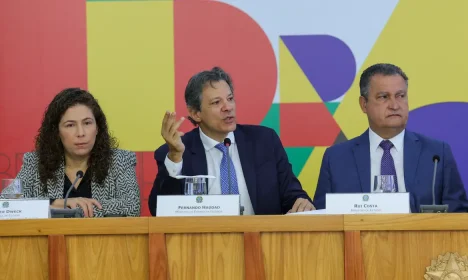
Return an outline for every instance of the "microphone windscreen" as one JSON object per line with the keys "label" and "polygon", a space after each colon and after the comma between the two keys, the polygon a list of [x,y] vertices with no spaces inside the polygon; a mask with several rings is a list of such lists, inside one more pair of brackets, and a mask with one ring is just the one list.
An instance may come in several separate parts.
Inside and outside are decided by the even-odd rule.
{"label": "microphone windscreen", "polygon": [[231,144],[231,140],[229,138],[225,138],[224,141],[224,145],[226,146],[230,146]]}
{"label": "microphone windscreen", "polygon": [[83,171],[79,170],[78,172],[77,170],[76,177],[81,177],[79,178],[83,177],[84,174]]}
{"label": "microphone windscreen", "polygon": [[433,162],[437,161],[438,163],[440,161],[440,157],[438,155],[434,155],[433,158]]}

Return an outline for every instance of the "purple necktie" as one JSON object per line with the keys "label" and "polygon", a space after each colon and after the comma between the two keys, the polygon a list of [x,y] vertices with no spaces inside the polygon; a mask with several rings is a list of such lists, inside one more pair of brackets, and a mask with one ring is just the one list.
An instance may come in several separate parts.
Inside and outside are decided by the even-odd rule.
{"label": "purple necktie", "polygon": [[388,140],[383,140],[380,144],[380,146],[384,151],[381,162],[381,175],[394,175],[395,177],[395,191],[398,192],[398,185],[397,180],[396,171],[393,158],[390,152],[391,148],[394,146],[392,142]]}

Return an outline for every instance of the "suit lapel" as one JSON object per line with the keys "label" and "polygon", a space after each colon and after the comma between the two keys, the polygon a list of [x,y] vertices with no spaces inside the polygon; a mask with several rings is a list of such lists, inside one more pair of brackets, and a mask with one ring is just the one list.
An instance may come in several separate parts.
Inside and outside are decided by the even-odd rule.
{"label": "suit lapel", "polygon": [[[48,195],[51,198],[60,199],[64,198],[64,182],[66,174],[65,173],[65,167],[63,162],[57,170],[54,175],[54,180],[49,180],[47,185]],[[101,185],[91,180],[91,187],[92,195],[96,200],[101,201],[106,198],[102,196],[105,194],[101,191],[102,189]],[[108,180],[110,176],[107,177],[106,180]]]}
{"label": "suit lapel", "polygon": [[[184,175],[208,175],[207,161],[206,156],[206,152],[202,143],[199,132],[199,127],[193,131],[191,142],[191,149],[190,147],[192,157],[190,166],[192,170],[183,170],[182,173]],[[207,181],[207,189],[208,187],[208,179]]]}
{"label": "suit lapel", "polygon": [[370,170],[370,150],[369,135],[367,130],[366,132],[356,139],[357,141],[356,145],[353,148],[353,152],[355,161],[359,175],[361,188],[361,192],[371,192],[371,188],[370,183],[371,179]]}
{"label": "suit lapel", "polygon": [[406,130],[404,140],[404,169],[405,185],[407,192],[410,192],[410,189],[414,183],[415,178],[420,156],[421,150],[421,144],[417,136],[413,133]]}
{"label": "suit lapel", "polygon": [[52,180],[48,180],[47,185],[47,190],[49,198],[58,199],[62,199],[64,195],[64,187],[65,169],[64,160],[56,171],[54,175],[54,179]]}
{"label": "suit lapel", "polygon": [[[106,199],[105,194],[107,193],[102,191],[105,189],[99,184],[93,180],[95,178],[91,178],[91,189],[92,197],[98,201],[102,201]],[[108,179],[109,181],[110,175],[108,175],[103,184],[109,186],[111,186],[111,184],[106,184],[106,182]],[[111,192],[111,190],[108,191]]]}
{"label": "suit lapel", "polygon": [[243,172],[250,198],[252,203],[253,209],[257,209],[257,189],[255,172],[254,165],[254,154],[253,143],[246,138],[239,125],[238,124],[238,129],[234,130],[235,139]]}

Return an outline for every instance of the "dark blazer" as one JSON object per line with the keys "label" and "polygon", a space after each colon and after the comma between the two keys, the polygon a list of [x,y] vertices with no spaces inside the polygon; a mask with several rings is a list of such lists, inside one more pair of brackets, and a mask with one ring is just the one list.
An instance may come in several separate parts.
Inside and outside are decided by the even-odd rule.
{"label": "dark blazer", "polygon": [[[102,184],[92,181],[91,183],[92,197],[101,203],[103,209],[99,209],[94,206],[94,212],[96,217],[100,217],[113,214],[117,215],[136,216],[140,216],[141,203],[140,200],[140,190],[137,182],[135,170],[136,162],[136,157],[134,152],[117,149],[112,150],[112,151],[112,158],[109,170],[108,175]],[[65,166],[63,161],[57,170],[53,180],[48,180],[45,187],[40,181],[38,168],[39,162],[39,158],[35,152],[30,152],[24,154],[22,167],[16,178],[21,179],[24,183],[23,194],[25,198],[63,199],[64,190]]]}
{"label": "dark blazer", "polygon": [[[286,153],[278,136],[274,130],[265,127],[252,125],[237,125],[234,135],[247,187],[254,211],[256,215],[269,214],[278,214],[287,213],[292,207],[297,198],[303,198],[310,199],[293,173]],[[164,162],[168,152],[168,147],[166,143],[155,151],[154,155],[158,168],[158,172],[149,199],[149,209],[153,216],[156,212],[157,195],[184,194],[184,180],[178,180],[168,175]],[[207,175],[207,167],[206,154],[200,138],[199,127],[183,135],[182,140],[186,147],[183,157],[182,175]]]}
{"label": "dark blazer", "polygon": [[[468,203],[465,190],[449,145],[444,142],[438,141],[410,131],[406,130],[404,138],[404,177],[406,189],[410,194],[412,212],[420,212],[419,205],[432,204],[432,184],[434,165],[432,156],[437,155],[441,158],[436,170],[435,200],[436,204],[449,204],[449,212],[468,212]],[[314,198],[314,202],[317,209],[326,209],[325,193],[350,193],[371,192],[370,153],[369,133],[368,129],[363,135],[331,147],[326,150],[323,159],[317,188]]]}

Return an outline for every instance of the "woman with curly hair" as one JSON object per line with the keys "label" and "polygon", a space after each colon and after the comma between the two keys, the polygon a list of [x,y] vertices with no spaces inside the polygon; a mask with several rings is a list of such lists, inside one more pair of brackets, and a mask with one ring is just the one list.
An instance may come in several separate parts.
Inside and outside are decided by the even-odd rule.
{"label": "woman with curly hair", "polygon": [[[35,151],[24,154],[22,168],[16,177],[24,182],[24,197],[35,197],[50,198],[51,208],[64,208],[64,197],[74,181],[78,179],[67,200],[67,208],[81,208],[85,217],[101,217],[111,215],[140,216],[140,192],[135,173],[136,159],[135,153],[118,149],[116,140],[109,134],[106,118],[97,101],[89,92],[78,88],[68,88],[57,94],[46,110],[35,143]],[[77,178],[78,171],[82,171],[85,175],[81,178]]]}

